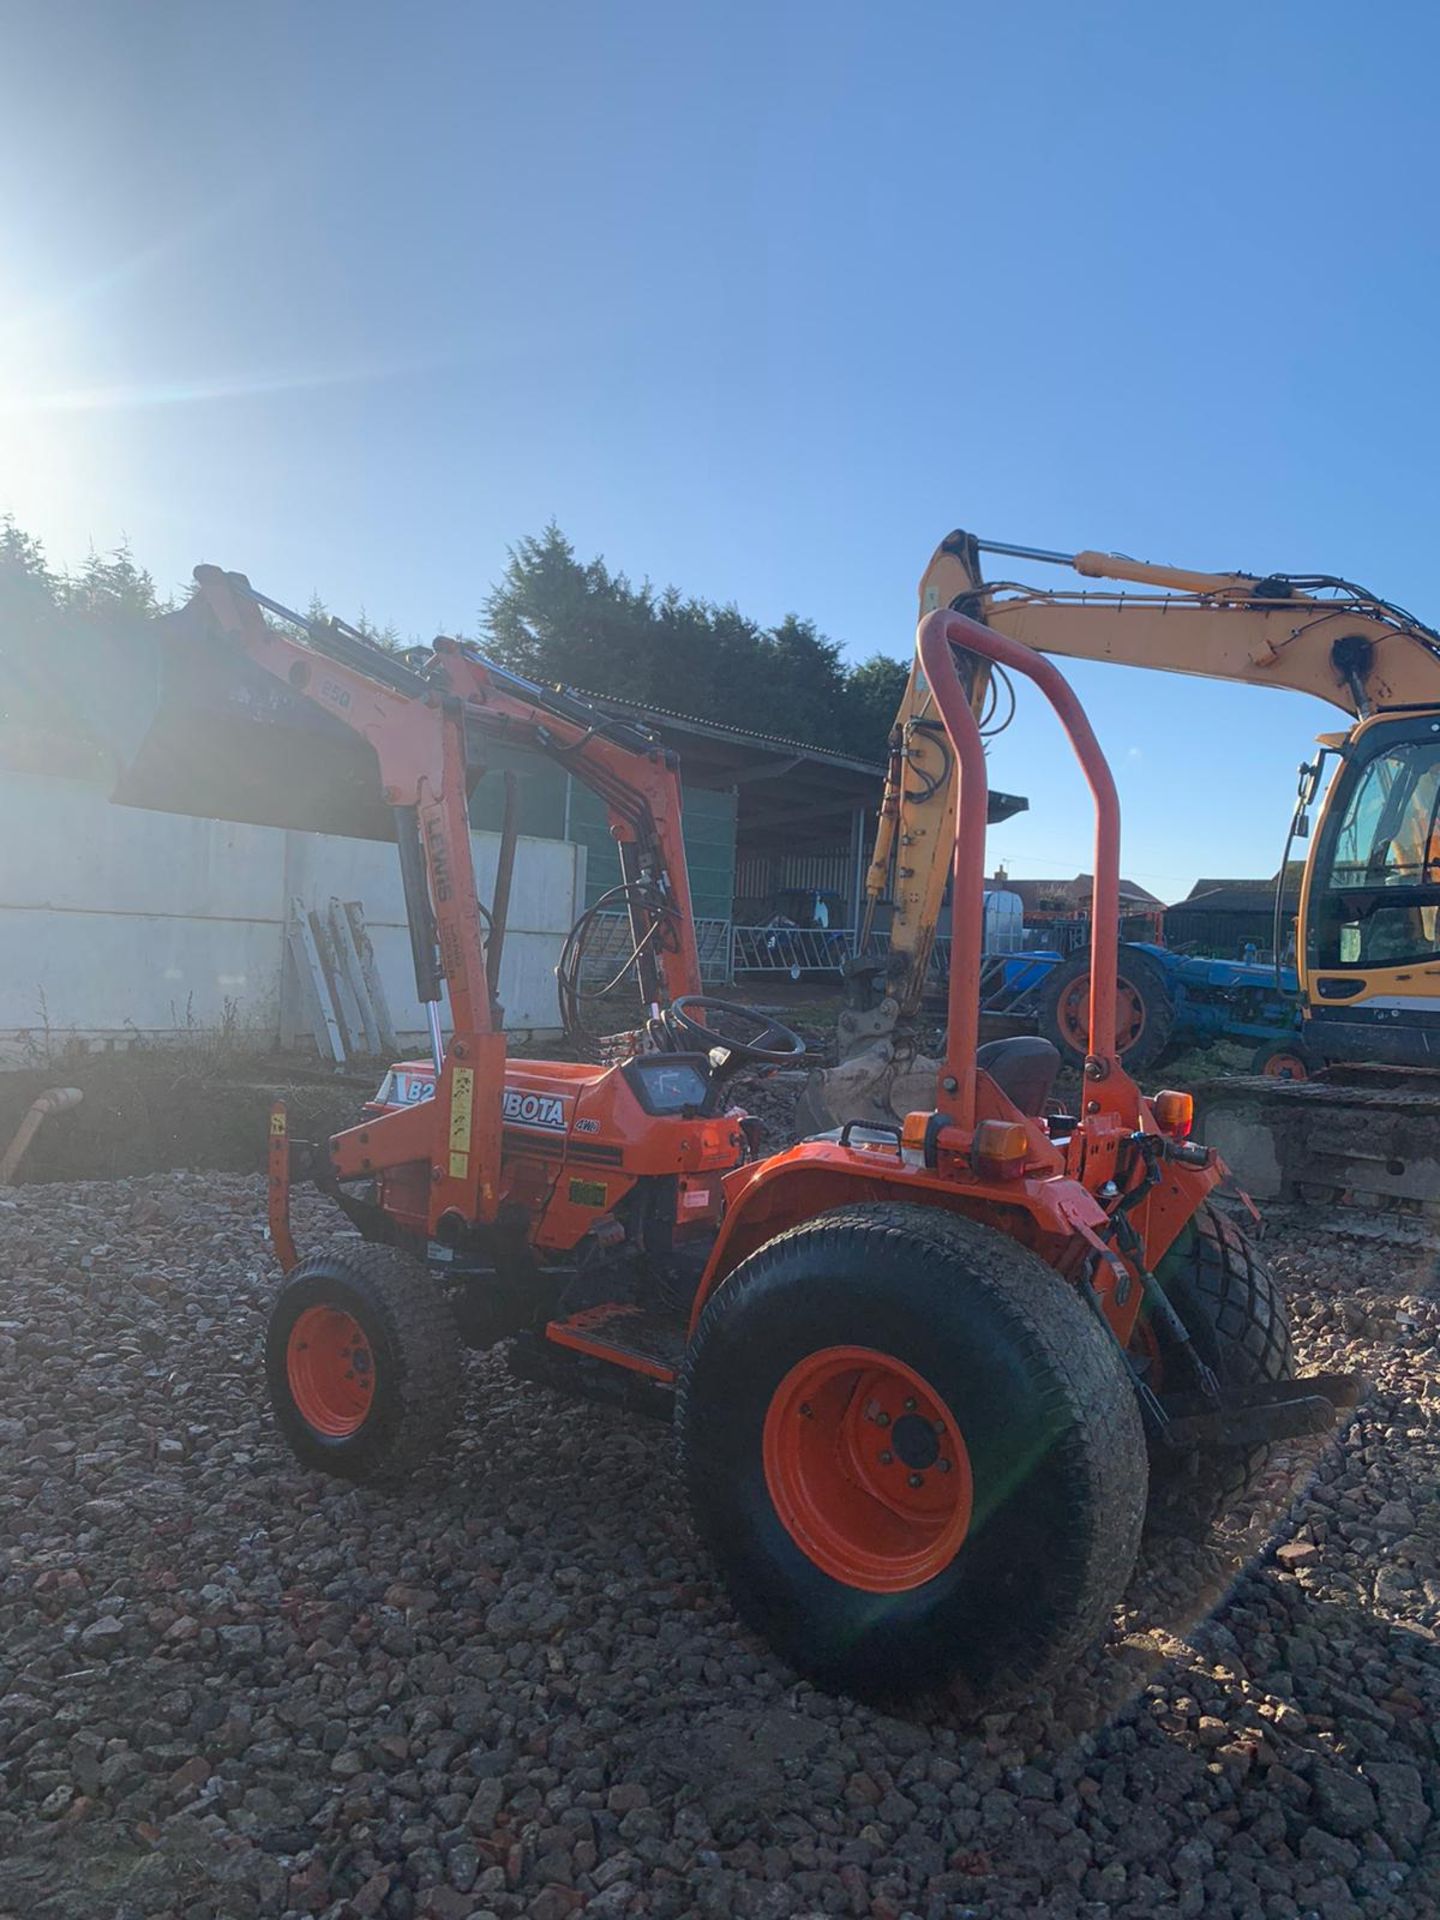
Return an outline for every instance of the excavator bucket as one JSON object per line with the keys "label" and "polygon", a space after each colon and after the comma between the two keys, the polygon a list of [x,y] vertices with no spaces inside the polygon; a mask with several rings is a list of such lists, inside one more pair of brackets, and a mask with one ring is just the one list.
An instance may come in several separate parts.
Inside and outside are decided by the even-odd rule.
{"label": "excavator bucket", "polygon": [[112,797],[120,804],[278,827],[381,840],[395,839],[393,810],[384,802],[374,749],[353,730],[245,658],[217,627],[200,597],[131,636],[124,660],[111,663],[128,681],[124,728],[91,721],[117,773]]}
{"label": "excavator bucket", "polygon": [[836,1035],[837,1066],[812,1071],[797,1102],[796,1121],[804,1134],[829,1132],[850,1122],[887,1126],[902,1124],[908,1113],[933,1108],[939,1063],[917,1051],[901,1009],[910,958],[878,958],[868,951],[846,965],[845,1003],[838,1015]]}
{"label": "excavator bucket", "polygon": [[849,1123],[888,1125],[901,1125],[909,1112],[933,1109],[939,1062],[880,1040],[835,1066],[811,1073],[796,1104],[796,1124],[802,1136],[828,1132]]}

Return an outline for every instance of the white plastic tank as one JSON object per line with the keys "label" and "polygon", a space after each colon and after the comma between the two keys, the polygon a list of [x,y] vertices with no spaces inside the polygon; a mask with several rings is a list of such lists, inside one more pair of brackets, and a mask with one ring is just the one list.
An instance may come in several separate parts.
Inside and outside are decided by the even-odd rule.
{"label": "white plastic tank", "polygon": [[1007,889],[986,887],[984,903],[984,950],[985,954],[1010,953],[1022,950],[1025,946],[1023,902],[1018,893]]}

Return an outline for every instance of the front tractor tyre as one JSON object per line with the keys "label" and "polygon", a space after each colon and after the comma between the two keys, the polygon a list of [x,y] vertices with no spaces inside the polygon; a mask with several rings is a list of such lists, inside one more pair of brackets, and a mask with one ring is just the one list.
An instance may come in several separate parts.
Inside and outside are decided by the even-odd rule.
{"label": "front tractor tyre", "polygon": [[901,1697],[959,1680],[973,1710],[1041,1677],[1103,1633],[1134,1565],[1146,1501],[1146,1449],[1136,1396],[1123,1358],[1077,1294],[1037,1257],[997,1231],[926,1205],[859,1205],[822,1215],[769,1241],[727,1278],[705,1309],[682,1370],[677,1406],[681,1463],[694,1519],[739,1613],[795,1667],[829,1686],[872,1697]]}
{"label": "front tractor tyre", "polygon": [[451,1310],[421,1262],[387,1247],[341,1240],[303,1260],[288,1276],[271,1312],[266,1341],[267,1381],[278,1426],[296,1456],[307,1467],[350,1480],[385,1484],[402,1478],[435,1450],[454,1424],[461,1390],[460,1339]]}

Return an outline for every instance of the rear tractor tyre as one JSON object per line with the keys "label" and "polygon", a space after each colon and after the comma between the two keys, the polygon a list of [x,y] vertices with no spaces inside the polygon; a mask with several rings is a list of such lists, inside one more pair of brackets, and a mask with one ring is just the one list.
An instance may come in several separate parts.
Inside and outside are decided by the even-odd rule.
{"label": "rear tractor tyre", "polygon": [[682,1370],[676,1411],[682,1467],[696,1527],[716,1560],[737,1611],[793,1665],[827,1686],[890,1699],[959,1681],[972,1709],[1032,1683],[1101,1636],[1134,1566],[1146,1502],[1146,1452],[1137,1400],[1123,1359],[1076,1293],[1037,1257],[998,1231],[927,1205],[857,1205],[818,1216],[763,1245],[726,1280],[705,1309]]}
{"label": "rear tractor tyre", "polygon": [[[1116,1047],[1123,1067],[1133,1075],[1153,1065],[1170,1045],[1174,1024],[1174,1007],[1163,968],[1150,954],[1122,944],[1118,956],[1116,1023]],[[1052,969],[1041,984],[1037,998],[1038,1032],[1057,1046],[1066,1065],[1079,1072],[1084,1067],[1089,1041],[1089,988],[1090,960],[1088,951],[1078,952]]]}
{"label": "rear tractor tyre", "polygon": [[339,1240],[302,1261],[289,1275],[271,1311],[266,1344],[267,1380],[277,1424],[302,1464],[344,1479],[382,1484],[403,1478],[435,1449],[454,1425],[461,1391],[460,1337],[450,1307],[421,1263],[391,1247]]}
{"label": "rear tractor tyre", "polygon": [[[1217,1376],[1222,1387],[1249,1387],[1294,1377],[1294,1358],[1285,1310],[1271,1274],[1252,1242],[1220,1212],[1204,1205],[1156,1267],[1156,1277],[1186,1326],[1197,1351]],[[1218,1447],[1195,1454],[1176,1454],[1158,1446],[1151,1451],[1148,1524],[1154,1532],[1200,1539],[1214,1520],[1239,1500],[1262,1472],[1272,1450],[1268,1447]],[[1140,1331],[1141,1371],[1154,1391],[1189,1389],[1184,1360],[1165,1351],[1142,1317]]]}

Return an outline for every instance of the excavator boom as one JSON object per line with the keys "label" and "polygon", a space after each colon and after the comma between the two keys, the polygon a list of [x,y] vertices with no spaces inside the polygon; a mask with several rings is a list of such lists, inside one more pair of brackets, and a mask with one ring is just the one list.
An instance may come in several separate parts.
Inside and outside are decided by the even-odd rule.
{"label": "excavator boom", "polygon": [[[1433,705],[1440,690],[1440,635],[1402,610],[1336,577],[1201,572],[1139,562],[1092,550],[1068,555],[981,540],[955,531],[938,546],[921,579],[921,608],[967,607],[986,623],[1039,652],[1311,693],[1359,719],[1387,709]],[[1108,583],[1100,589],[1048,590],[1014,582],[982,580],[979,556],[990,552],[1064,566],[1083,577]],[[1150,589],[1140,594],[1120,590],[1127,585]]]}

